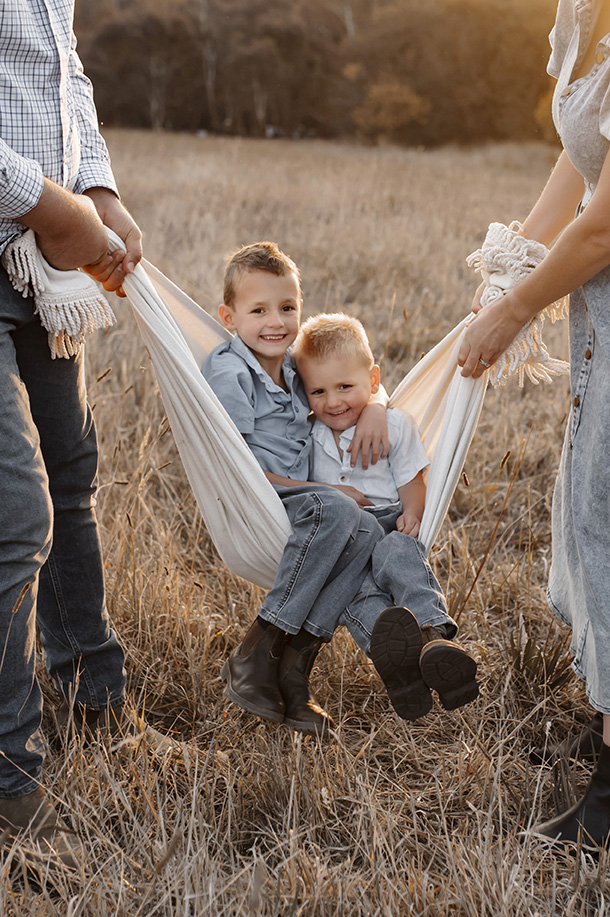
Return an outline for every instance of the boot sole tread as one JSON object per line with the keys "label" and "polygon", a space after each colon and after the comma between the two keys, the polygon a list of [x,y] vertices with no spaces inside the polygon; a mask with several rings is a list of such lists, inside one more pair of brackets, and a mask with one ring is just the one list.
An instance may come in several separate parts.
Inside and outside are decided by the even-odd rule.
{"label": "boot sole tread", "polygon": [[404,608],[389,608],[381,614],[376,623],[371,637],[370,654],[376,669],[383,681],[394,710],[402,719],[413,721],[425,715],[431,710],[433,703],[429,688],[422,679],[419,666],[419,660],[422,647],[421,631],[414,616]]}
{"label": "boot sole tread", "polygon": [[420,666],[423,679],[427,686],[438,693],[441,704],[448,710],[453,710],[472,702],[479,696],[479,687],[476,680],[477,663],[468,652],[450,641],[438,640],[427,644],[423,648],[420,659]]}

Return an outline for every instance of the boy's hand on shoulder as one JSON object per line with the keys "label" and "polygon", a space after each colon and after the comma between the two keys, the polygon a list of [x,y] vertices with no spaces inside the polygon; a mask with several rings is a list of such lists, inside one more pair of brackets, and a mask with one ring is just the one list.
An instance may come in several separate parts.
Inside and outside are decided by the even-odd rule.
{"label": "boy's hand on shoulder", "polygon": [[349,485],[330,485],[352,499],[362,508],[369,506],[375,505],[359,491],[355,488]]}
{"label": "boy's hand on shoulder", "polygon": [[378,459],[388,455],[389,449],[389,440],[385,405],[378,403],[369,403],[365,407],[359,417],[351,444],[347,450],[350,454],[350,465],[355,468],[360,453],[362,469],[366,470],[369,466],[369,459],[373,465],[377,463]]}
{"label": "boy's hand on shoulder", "polygon": [[397,530],[402,532],[415,538],[419,534],[421,521],[414,513],[404,512],[399,517],[396,524]]}

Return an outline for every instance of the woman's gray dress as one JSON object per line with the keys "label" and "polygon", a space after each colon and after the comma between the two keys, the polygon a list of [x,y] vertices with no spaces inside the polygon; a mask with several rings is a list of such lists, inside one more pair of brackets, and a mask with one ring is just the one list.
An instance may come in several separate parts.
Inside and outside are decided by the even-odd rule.
{"label": "woman's gray dress", "polygon": [[[555,490],[552,515],[553,553],[547,599],[554,612],[573,629],[574,671],[585,680],[587,694],[595,709],[610,715],[610,268],[606,268],[570,297],[570,344],[572,403]],[[548,71],[558,80],[553,101],[553,118],[568,157],[585,179],[584,207],[593,194],[610,145],[610,33],[598,44],[592,71],[572,83],[572,73],[577,71],[590,41],[602,0],[560,0],[556,24],[551,36],[553,50]]]}

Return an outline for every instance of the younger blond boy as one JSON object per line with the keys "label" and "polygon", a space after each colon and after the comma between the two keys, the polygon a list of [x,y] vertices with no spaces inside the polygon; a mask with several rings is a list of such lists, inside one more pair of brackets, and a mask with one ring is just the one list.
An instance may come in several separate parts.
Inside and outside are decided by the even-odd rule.
{"label": "younger blond boy", "polygon": [[[348,484],[373,502],[371,511],[387,534],[375,545],[368,573],[355,600],[343,611],[338,623],[347,625],[359,645],[370,655],[387,688],[394,707],[423,715],[432,705],[431,689],[436,691],[445,709],[454,709],[472,701],[478,694],[475,659],[452,640],[458,629],[447,613],[445,600],[417,539],[425,504],[424,470],[429,463],[413,419],[398,409],[387,409],[389,452],[370,468],[351,465],[348,450],[363,407],[380,385],[380,375],[365,331],[359,320],[342,313],[316,315],[303,323],[291,350],[314,416],[313,436],[312,476],[331,484]],[[397,654],[403,662],[397,667]]]}

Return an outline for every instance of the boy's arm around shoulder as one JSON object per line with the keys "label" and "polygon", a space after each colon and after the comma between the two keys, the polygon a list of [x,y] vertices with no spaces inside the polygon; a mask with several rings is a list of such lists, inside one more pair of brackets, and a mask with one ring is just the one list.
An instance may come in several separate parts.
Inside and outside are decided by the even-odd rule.
{"label": "boy's arm around shoulder", "polygon": [[355,468],[360,453],[362,469],[366,470],[369,465],[369,458],[373,465],[377,463],[378,459],[388,455],[389,441],[386,413],[388,401],[388,395],[383,385],[379,385],[378,390],[372,393],[368,403],[362,412],[357,422],[352,442],[347,450],[350,454],[350,465]]}

